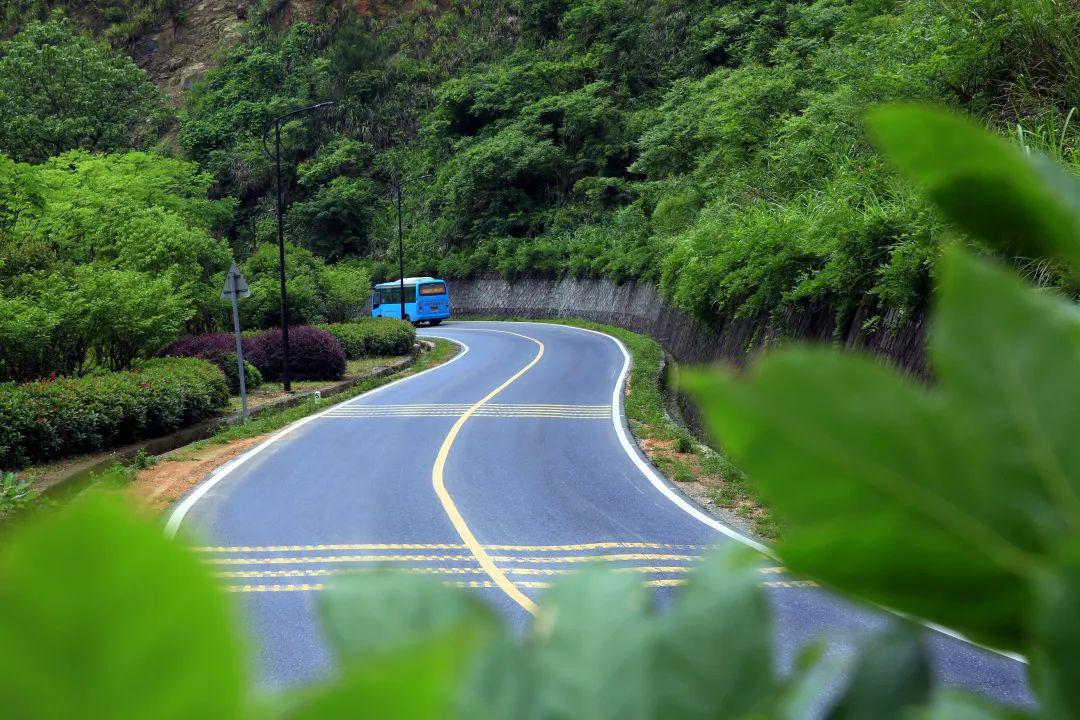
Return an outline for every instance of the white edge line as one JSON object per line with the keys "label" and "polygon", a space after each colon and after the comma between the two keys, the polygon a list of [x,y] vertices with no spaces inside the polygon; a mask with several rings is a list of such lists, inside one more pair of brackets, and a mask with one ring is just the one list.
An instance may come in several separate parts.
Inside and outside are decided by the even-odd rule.
{"label": "white edge line", "polygon": [[276,442],[301,427],[340,407],[377,393],[398,384],[448,366],[466,355],[470,349],[468,345],[455,339],[434,335],[427,335],[423,337],[434,337],[456,343],[462,351],[446,362],[412,375],[398,379],[331,406],[324,410],[300,419],[288,425],[255,447],[214,470],[209,477],[188,494],[172,512],[165,526],[165,535],[171,538],[176,536],[184,519],[193,506],[220,482],[238,467]]}
{"label": "white edge line", "polygon": [[668,485],[639,451],[636,444],[631,441],[624,421],[623,392],[632,362],[631,355],[619,339],[606,333],[591,329],[557,323],[541,323],[529,321],[494,321],[499,322],[538,325],[550,327],[555,326],[598,335],[615,343],[623,355],[623,365],[612,390],[611,417],[616,434],[624,451],[646,479],[670,501],[694,518],[720,533],[757,551],[775,560],[780,560],[771,548],[746,536],[704,513],[692,505]]}
{"label": "white edge line", "polygon": [[643,457],[636,444],[630,441],[624,420],[623,393],[632,362],[631,356],[621,341],[613,336],[586,328],[576,328],[582,330],[606,337],[615,343],[623,355],[624,363],[612,392],[612,419],[615,430],[624,451],[650,483],[671,502],[696,519],[728,537],[749,547],[775,560],[780,560],[771,548],[744,535],[702,512],[671,488],[652,466]]}
{"label": "white edge line", "polygon": [[[643,458],[635,446],[629,441],[622,418],[623,399],[622,394],[631,363],[631,357],[624,345],[618,338],[600,331],[554,322],[546,323],[530,321],[497,321],[525,324],[556,326],[595,334],[610,339],[618,346],[624,357],[624,364],[614,388],[612,397],[613,423],[623,449],[651,484],[673,503],[696,519],[721,533],[778,561],[782,561],[772,548],[744,536],[694,507],[666,484]],[[941,634],[1026,665],[1030,662],[1024,655],[991,647],[973,640],[959,632],[933,622],[921,619],[883,605],[870,603],[886,612],[916,623]]]}

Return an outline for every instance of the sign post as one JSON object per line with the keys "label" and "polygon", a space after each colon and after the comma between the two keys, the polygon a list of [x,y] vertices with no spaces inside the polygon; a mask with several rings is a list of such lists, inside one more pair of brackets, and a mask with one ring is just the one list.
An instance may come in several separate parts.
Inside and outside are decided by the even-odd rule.
{"label": "sign post", "polygon": [[238,366],[240,390],[242,405],[242,421],[246,424],[248,417],[246,390],[246,384],[241,334],[238,311],[238,299],[250,297],[251,292],[244,278],[234,262],[231,266],[221,293],[221,300],[231,300]]}

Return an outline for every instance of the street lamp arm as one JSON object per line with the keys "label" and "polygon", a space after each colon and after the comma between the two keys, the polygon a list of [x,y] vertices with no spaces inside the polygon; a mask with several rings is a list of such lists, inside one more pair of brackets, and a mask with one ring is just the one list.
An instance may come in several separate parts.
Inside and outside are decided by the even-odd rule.
{"label": "street lamp arm", "polygon": [[275,159],[268,149],[267,136],[273,127],[297,115],[314,110],[335,105],[334,101],[323,102],[303,107],[277,117],[272,120],[264,127],[264,131],[262,135],[262,141],[264,152],[269,159]]}

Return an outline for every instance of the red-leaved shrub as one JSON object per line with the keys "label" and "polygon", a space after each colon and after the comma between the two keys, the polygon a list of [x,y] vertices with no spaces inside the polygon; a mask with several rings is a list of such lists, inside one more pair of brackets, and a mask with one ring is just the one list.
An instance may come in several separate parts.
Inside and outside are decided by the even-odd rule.
{"label": "red-leaved shrub", "polygon": [[[290,373],[293,380],[339,380],[345,373],[347,360],[341,343],[328,332],[309,326],[290,327]],[[253,338],[245,346],[245,357],[269,380],[279,380],[281,373],[281,329],[272,329]]]}

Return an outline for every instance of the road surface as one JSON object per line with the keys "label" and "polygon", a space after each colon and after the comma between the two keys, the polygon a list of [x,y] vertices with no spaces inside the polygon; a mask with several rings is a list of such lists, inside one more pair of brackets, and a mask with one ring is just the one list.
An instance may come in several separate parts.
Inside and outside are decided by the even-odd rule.
{"label": "road surface", "polygon": [[[622,381],[630,360],[619,343],[607,336],[574,328],[538,323],[452,323],[420,333],[447,338],[465,347],[451,362],[345,402],[290,428],[224,468],[180,502],[170,518],[170,526],[198,539],[204,557],[230,590],[244,594],[246,613],[259,649],[259,674],[266,686],[290,685],[324,676],[332,666],[314,616],[314,596],[334,573],[389,562],[431,574],[481,593],[519,626],[527,622],[528,610],[547,584],[591,559],[636,570],[660,594],[672,593],[698,557],[717,543],[743,541],[737,534],[702,514],[655,473],[628,438],[620,402]],[[824,635],[840,653],[885,623],[884,615],[844,603],[822,590],[764,568],[762,579],[776,618],[778,665],[789,669],[802,646]],[[939,679],[1012,703],[1030,703],[1023,664],[939,633],[927,631]]]}

